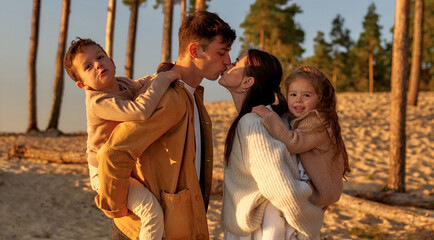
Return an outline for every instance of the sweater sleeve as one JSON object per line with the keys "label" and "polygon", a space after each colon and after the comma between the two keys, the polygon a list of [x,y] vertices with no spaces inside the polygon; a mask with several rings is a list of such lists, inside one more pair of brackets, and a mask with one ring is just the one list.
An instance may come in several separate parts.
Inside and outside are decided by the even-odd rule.
{"label": "sweater sleeve", "polygon": [[243,154],[243,158],[246,159],[253,177],[255,180],[262,195],[270,201],[275,207],[283,212],[288,223],[302,233],[310,237],[317,235],[320,231],[323,219],[323,212],[321,208],[310,203],[308,199],[312,191],[308,184],[301,181],[297,181],[291,173],[291,170],[285,161],[290,155],[283,144],[269,135],[259,119],[252,120],[250,117],[250,121],[240,121],[239,126],[242,136],[246,136],[245,139],[246,150]]}
{"label": "sweater sleeve", "polygon": [[289,130],[282,121],[278,114],[273,111],[265,116],[262,120],[265,127],[271,136],[284,143],[291,154],[297,154],[309,151],[310,150],[321,144],[322,139],[320,135],[325,133],[325,128],[324,131],[313,130],[322,125],[321,120],[313,114],[310,116],[302,120],[296,129],[292,130]]}
{"label": "sweater sleeve", "polygon": [[[127,121],[140,121],[148,119],[150,115],[154,112],[157,106],[168,87],[170,83],[165,79],[159,79],[155,78],[156,82],[151,80],[152,76],[148,76],[141,79],[140,81],[151,83],[148,89],[145,85],[139,90],[139,94],[135,101],[132,99],[126,99],[109,93],[101,94],[93,94],[90,106],[90,110],[98,117],[106,120],[122,122]],[[134,86],[138,84],[130,83]]]}
{"label": "sweater sleeve", "polygon": [[98,194],[95,199],[96,204],[108,217],[115,218],[126,216],[128,212],[127,205],[127,200],[129,180],[132,170],[135,167],[136,161],[149,146],[178,123],[184,115],[186,110],[186,106],[180,103],[180,99],[171,97],[166,94],[163,98],[158,108],[152,116],[147,121],[133,122],[124,122],[119,124],[115,129],[106,143],[102,146],[98,152],[97,157],[99,163],[98,170],[101,186]]}
{"label": "sweater sleeve", "polygon": [[[139,93],[135,100],[136,104],[142,104],[144,107],[144,115],[145,119],[149,118],[155,110],[159,103],[162,97],[167,90],[170,84],[174,79],[167,78],[160,75],[158,75],[150,81],[150,76],[148,76],[138,80],[144,83],[144,85],[139,91]],[[150,82],[150,86],[146,88],[147,82]]]}

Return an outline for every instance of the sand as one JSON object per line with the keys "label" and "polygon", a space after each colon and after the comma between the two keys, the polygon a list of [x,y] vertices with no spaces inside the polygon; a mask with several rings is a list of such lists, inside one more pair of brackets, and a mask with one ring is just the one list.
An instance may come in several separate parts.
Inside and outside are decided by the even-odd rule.
{"label": "sand", "polygon": [[[7,156],[13,144],[24,144],[56,150],[85,151],[86,145],[86,137],[84,133],[74,133],[59,137],[40,134],[28,135],[17,133],[0,133],[0,213],[0,240],[29,239],[47,238],[52,239],[111,239],[111,221],[95,205],[93,199],[95,194],[90,188],[87,164],[65,164],[49,163],[34,159],[21,159]],[[390,93],[340,93],[338,99],[342,132],[350,158],[351,176],[345,184],[345,191],[357,190],[374,191],[382,189],[388,181]],[[434,92],[422,92],[419,96],[418,107],[408,107],[406,131],[407,138],[406,159],[406,189],[408,193],[434,197]],[[321,239],[434,239],[433,231],[418,228],[350,209],[339,203],[330,206],[325,215],[325,221],[321,233]],[[206,103],[213,122],[214,148],[214,190],[223,179],[223,154],[224,142],[227,130],[236,113],[232,102]],[[223,229],[220,218],[221,206],[221,195],[214,194],[211,201],[208,216],[211,239],[223,239]],[[430,210],[406,208],[432,217],[434,212]]]}

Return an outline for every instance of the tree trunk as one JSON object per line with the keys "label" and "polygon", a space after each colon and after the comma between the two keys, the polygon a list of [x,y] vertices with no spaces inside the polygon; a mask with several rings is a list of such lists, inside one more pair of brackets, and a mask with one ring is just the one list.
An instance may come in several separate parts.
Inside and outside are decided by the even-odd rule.
{"label": "tree trunk", "polygon": [[415,3],[414,29],[413,38],[412,61],[409,85],[408,100],[407,105],[417,106],[418,88],[419,80],[421,64],[422,55],[423,37],[423,0],[416,0]]}
{"label": "tree trunk", "polygon": [[337,85],[336,87],[337,81],[337,69],[336,62],[333,67],[332,78],[332,84],[335,89],[336,93],[337,91]]}
{"label": "tree trunk", "polygon": [[40,7],[41,3],[40,0],[34,0],[33,2],[32,25],[30,46],[28,64],[29,83],[28,96],[28,111],[29,120],[27,129],[26,133],[34,132],[38,132],[37,124],[37,120],[36,91],[36,63],[38,46],[39,34],[40,11]]}
{"label": "tree trunk", "polygon": [[424,195],[417,195],[404,193],[394,192],[382,192],[384,191],[378,192],[362,192],[356,191],[358,192],[346,192],[353,196],[369,200],[396,206],[407,206],[428,209],[434,209],[434,196]]}
{"label": "tree trunk", "polygon": [[259,42],[260,40],[260,49],[265,51],[265,32],[267,21],[266,10],[266,6],[264,0],[260,0],[260,12],[261,22],[259,31],[260,37]]}
{"label": "tree trunk", "polygon": [[392,62],[391,85],[391,105],[390,128],[390,145],[389,168],[389,172],[388,187],[395,192],[405,192],[405,149],[406,145],[405,132],[406,102],[405,80],[407,76],[408,61],[408,22],[409,0],[396,0],[395,25],[394,29]]}
{"label": "tree trunk", "polygon": [[186,13],[187,15],[187,7],[186,0],[181,0],[181,23],[180,21],[181,25],[184,20],[185,16]]}
{"label": "tree trunk", "polygon": [[374,92],[373,88],[374,86],[373,82],[374,84],[374,79],[373,74],[374,76],[373,65],[373,55],[371,51],[369,54],[369,93],[373,93]]}
{"label": "tree trunk", "polygon": [[261,26],[260,31],[260,48],[261,50],[265,50],[265,26]]}
{"label": "tree trunk", "polygon": [[181,17],[180,21],[181,25],[185,17],[186,13],[186,0],[181,0],[180,3],[181,12],[181,16],[179,17]]}
{"label": "tree trunk", "polygon": [[58,131],[58,125],[60,114],[60,110],[63,93],[64,77],[64,70],[63,61],[65,52],[67,35],[69,19],[70,7],[70,0],[63,0],[60,32],[58,45],[58,49],[56,59],[55,77],[54,88],[54,94],[48,128],[47,126],[47,131]]}
{"label": "tree trunk", "polygon": [[388,219],[409,225],[427,229],[432,231],[434,229],[434,218],[420,214],[419,213],[406,210],[395,207],[391,207],[387,205],[366,200],[350,196],[346,194],[343,194],[337,204],[342,206],[356,210],[357,212],[361,212]]}
{"label": "tree trunk", "polygon": [[107,18],[106,23],[106,27],[105,46],[105,50],[109,57],[112,58],[113,50],[113,45],[114,25],[115,21],[116,5],[116,0],[109,0],[108,3]]}
{"label": "tree trunk", "polygon": [[139,0],[133,0],[131,5],[131,9],[129,24],[128,39],[126,55],[125,74],[125,76],[129,78],[133,78],[134,66],[134,60],[135,48],[136,38],[137,24],[138,14]]}
{"label": "tree trunk", "polygon": [[196,0],[195,7],[196,11],[201,11],[206,10],[205,0]]}
{"label": "tree trunk", "polygon": [[173,7],[173,0],[165,0],[164,11],[164,15],[163,34],[162,51],[162,55],[161,62],[171,62],[171,47],[172,39]]}
{"label": "tree trunk", "polygon": [[43,149],[30,146],[20,145],[14,145],[8,154],[8,158],[16,157],[20,158],[35,159],[41,160],[49,162],[66,163],[87,163],[87,155],[85,151],[81,152],[75,151],[61,151],[50,149]]}

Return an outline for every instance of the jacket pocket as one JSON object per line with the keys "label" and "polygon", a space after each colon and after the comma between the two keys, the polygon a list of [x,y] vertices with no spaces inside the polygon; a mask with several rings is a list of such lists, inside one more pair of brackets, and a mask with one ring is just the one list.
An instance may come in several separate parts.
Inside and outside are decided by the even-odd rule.
{"label": "jacket pocket", "polygon": [[191,199],[190,192],[188,188],[187,188],[175,194],[167,193],[163,191],[161,192],[162,206],[164,213],[164,217],[165,239],[169,240],[174,239],[192,239],[193,215],[191,205]]}

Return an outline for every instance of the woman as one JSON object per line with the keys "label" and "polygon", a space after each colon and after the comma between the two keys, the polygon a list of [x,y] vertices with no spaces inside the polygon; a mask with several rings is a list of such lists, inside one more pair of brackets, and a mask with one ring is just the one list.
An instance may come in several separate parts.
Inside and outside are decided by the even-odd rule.
{"label": "woman", "polygon": [[295,157],[290,155],[284,144],[272,138],[263,125],[259,116],[251,112],[253,107],[259,105],[270,105],[274,103],[277,95],[278,103],[271,108],[280,115],[287,111],[287,107],[279,87],[282,76],[282,68],[277,58],[263,51],[252,49],[241,54],[233,64],[227,69],[219,80],[219,84],[228,89],[231,94],[238,113],[229,130],[225,145],[225,159],[226,163],[224,183],[223,205],[222,216],[225,227],[225,240],[244,239],[248,240],[265,239],[266,229],[262,228],[263,221],[270,221],[264,213],[270,209],[279,210],[287,222],[286,235],[288,239],[312,238],[318,236],[323,220],[323,212],[321,208],[310,203],[308,199],[312,191],[307,183],[298,180],[298,169]]}

